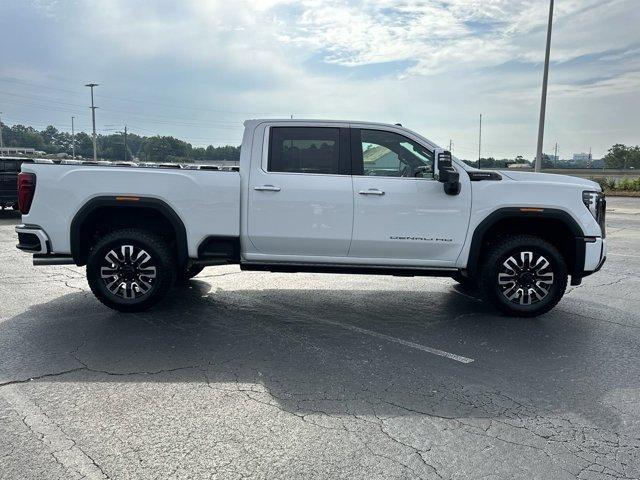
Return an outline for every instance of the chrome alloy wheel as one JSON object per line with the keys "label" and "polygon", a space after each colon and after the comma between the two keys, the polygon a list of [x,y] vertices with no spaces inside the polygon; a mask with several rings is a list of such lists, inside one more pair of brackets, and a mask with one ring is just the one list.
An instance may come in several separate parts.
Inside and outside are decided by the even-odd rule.
{"label": "chrome alloy wheel", "polygon": [[517,254],[511,255],[503,263],[498,274],[498,283],[503,295],[511,302],[522,305],[529,305],[542,301],[549,293],[554,281],[554,274],[549,261],[542,255],[529,251],[521,251],[518,258]]}
{"label": "chrome alloy wheel", "polygon": [[153,288],[157,273],[150,254],[143,249],[132,245],[122,245],[118,254],[115,249],[110,250],[103,259],[100,270],[101,278],[109,292],[116,296],[126,299],[135,299],[144,296]]}

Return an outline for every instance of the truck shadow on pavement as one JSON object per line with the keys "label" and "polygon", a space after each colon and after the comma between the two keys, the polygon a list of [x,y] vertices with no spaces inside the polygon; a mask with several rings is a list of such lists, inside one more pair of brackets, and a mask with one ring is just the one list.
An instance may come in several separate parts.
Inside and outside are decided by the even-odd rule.
{"label": "truck shadow on pavement", "polygon": [[[639,378],[629,375],[623,385],[610,385],[611,377],[600,367],[599,352],[587,347],[590,332],[581,324],[553,312],[538,320],[519,320],[498,316],[490,307],[467,295],[454,290],[444,292],[323,290],[211,290],[210,283],[195,280],[150,312],[125,315],[105,309],[87,292],[71,293],[39,305],[0,323],[0,383],[43,382],[139,382],[200,383],[215,392],[234,392],[296,415],[427,415],[448,419],[471,418],[487,419],[539,417],[540,411],[575,412],[614,429],[619,417],[599,402],[596,397],[613,388],[638,388]],[[349,328],[350,326],[473,358],[475,362],[464,364]]]}

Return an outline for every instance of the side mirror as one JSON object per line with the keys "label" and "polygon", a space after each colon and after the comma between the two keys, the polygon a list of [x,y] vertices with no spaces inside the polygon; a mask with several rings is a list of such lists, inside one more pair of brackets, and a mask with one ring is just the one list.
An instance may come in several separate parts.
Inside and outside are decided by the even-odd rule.
{"label": "side mirror", "polygon": [[436,170],[437,180],[443,184],[445,193],[448,195],[457,195],[460,193],[461,185],[459,181],[459,173],[454,168],[452,164],[451,153],[445,150],[436,150],[435,154],[436,160]]}

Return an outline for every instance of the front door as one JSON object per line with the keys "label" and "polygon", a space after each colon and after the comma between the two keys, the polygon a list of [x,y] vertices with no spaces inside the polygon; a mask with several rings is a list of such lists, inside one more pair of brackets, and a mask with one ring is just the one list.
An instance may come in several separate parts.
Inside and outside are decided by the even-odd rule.
{"label": "front door", "polygon": [[470,189],[467,182],[459,195],[453,196],[445,194],[442,184],[433,178],[433,153],[430,149],[400,133],[381,129],[354,129],[352,133],[354,208],[354,230],[349,256],[370,259],[387,259],[402,264],[409,260],[414,261],[415,265],[453,267],[464,243],[470,214],[471,200]]}
{"label": "front door", "polygon": [[[353,194],[351,177],[349,173],[350,164],[349,149],[349,132],[348,128],[288,126],[271,126],[266,134],[269,139],[266,157],[260,165],[252,165],[249,182],[248,205],[248,233],[250,241],[258,254],[267,254],[265,260],[294,260],[290,257],[347,257],[350,242],[353,219]],[[275,256],[287,256],[291,258],[279,258]]]}

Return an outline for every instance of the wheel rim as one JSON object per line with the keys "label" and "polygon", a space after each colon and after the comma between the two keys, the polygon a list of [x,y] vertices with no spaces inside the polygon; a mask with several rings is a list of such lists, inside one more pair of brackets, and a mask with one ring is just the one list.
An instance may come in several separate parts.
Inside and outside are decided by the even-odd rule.
{"label": "wheel rim", "polygon": [[101,266],[101,278],[106,288],[112,295],[129,300],[137,299],[146,295],[154,288],[157,270],[151,255],[145,249],[132,245],[122,245],[119,252],[115,248],[110,250],[104,257]]}
{"label": "wheel rim", "polygon": [[544,255],[529,251],[522,251],[509,256],[503,263],[498,274],[498,284],[503,295],[509,302],[521,305],[529,305],[541,302],[548,296],[554,282],[554,274],[550,262]]}

